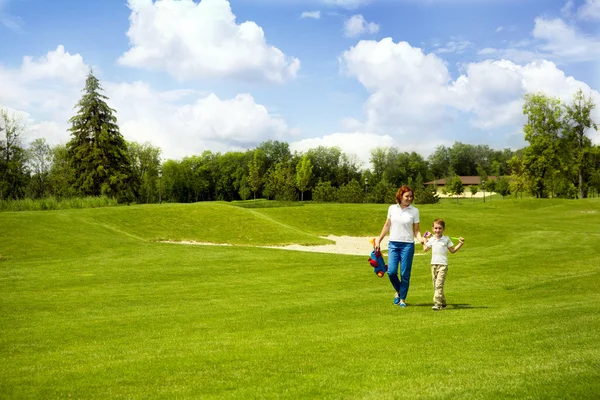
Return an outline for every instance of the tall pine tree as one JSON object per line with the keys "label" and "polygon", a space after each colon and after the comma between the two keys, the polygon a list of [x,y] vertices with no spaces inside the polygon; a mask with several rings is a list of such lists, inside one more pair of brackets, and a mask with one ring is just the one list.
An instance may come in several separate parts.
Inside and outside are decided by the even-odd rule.
{"label": "tall pine tree", "polygon": [[116,198],[120,201],[130,201],[132,197],[131,186],[131,165],[128,155],[127,144],[119,130],[116,117],[112,114],[117,111],[108,106],[106,102],[108,98],[101,93],[102,89],[99,81],[90,70],[86,80],[83,98],[77,103],[78,113],[70,119],[71,127],[71,139],[67,144],[68,158],[75,175],[74,187],[79,194],[92,196],[105,195]]}

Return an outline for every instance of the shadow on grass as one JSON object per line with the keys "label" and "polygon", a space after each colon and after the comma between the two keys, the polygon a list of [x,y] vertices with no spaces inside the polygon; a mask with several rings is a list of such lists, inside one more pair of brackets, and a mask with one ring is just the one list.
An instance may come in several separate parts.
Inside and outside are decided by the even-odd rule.
{"label": "shadow on grass", "polygon": [[[486,309],[489,307],[485,306],[473,306],[469,304],[461,303],[457,303],[453,304],[449,303],[447,306],[446,310],[470,309]],[[420,303],[416,304],[406,303],[410,306],[417,307],[432,307],[434,303]]]}

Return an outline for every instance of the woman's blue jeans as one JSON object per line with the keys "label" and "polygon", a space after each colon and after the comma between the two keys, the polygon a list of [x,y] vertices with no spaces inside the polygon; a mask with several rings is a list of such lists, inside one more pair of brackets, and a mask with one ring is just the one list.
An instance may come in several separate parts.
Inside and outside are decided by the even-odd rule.
{"label": "woman's blue jeans", "polygon": [[[388,245],[388,275],[391,283],[401,299],[406,299],[409,287],[413,259],[415,248],[414,243],[396,242],[390,241]],[[400,273],[401,281],[398,276],[398,267],[400,263]]]}

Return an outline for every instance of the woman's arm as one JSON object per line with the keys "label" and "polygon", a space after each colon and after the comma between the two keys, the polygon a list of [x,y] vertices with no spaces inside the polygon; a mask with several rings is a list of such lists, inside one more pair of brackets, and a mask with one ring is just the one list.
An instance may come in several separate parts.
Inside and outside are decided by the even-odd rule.
{"label": "woman's arm", "polygon": [[413,229],[414,235],[420,243],[424,244],[424,240],[421,235],[420,230],[420,224],[418,223],[414,223],[413,225]]}
{"label": "woman's arm", "polygon": [[391,224],[391,219],[387,218],[379,237],[375,239],[375,244],[376,250],[380,250],[380,244],[383,239],[389,231]]}

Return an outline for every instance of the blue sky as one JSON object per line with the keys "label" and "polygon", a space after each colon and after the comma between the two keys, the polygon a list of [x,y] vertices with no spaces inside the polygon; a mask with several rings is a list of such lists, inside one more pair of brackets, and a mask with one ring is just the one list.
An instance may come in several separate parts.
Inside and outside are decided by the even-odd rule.
{"label": "blue sky", "polygon": [[[129,0],[88,2],[71,0],[0,0],[0,106],[15,112],[28,125],[23,144],[44,136],[51,144],[66,143],[68,123],[90,67],[100,79],[126,139],[161,147],[164,158],[179,158],[208,150],[219,152],[252,148],[269,139],[288,142],[293,150],[304,151],[320,145],[335,146],[367,163],[372,147],[393,146],[427,156],[439,145],[451,146],[455,141],[486,145],[498,149],[523,147],[522,94],[540,91],[568,102],[580,87],[599,105],[594,117],[600,122],[600,0],[231,0],[174,1]],[[600,143],[600,134],[588,132],[594,143]]]}

